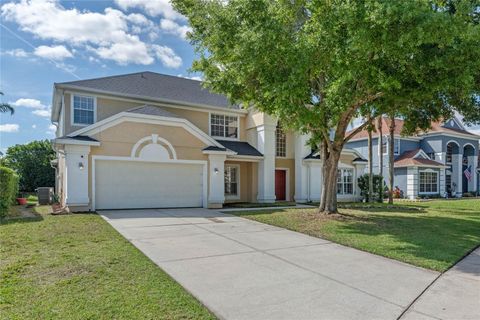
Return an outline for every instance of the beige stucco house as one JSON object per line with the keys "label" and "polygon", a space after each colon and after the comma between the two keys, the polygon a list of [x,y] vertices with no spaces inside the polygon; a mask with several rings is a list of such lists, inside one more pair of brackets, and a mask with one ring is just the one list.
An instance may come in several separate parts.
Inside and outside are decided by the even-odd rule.
{"label": "beige stucco house", "polygon": [[[252,108],[247,110],[230,104],[227,98],[204,89],[199,81],[148,72],[138,73],[54,84],[52,120],[57,126],[54,144],[57,153],[56,170],[56,191],[63,205],[74,211],[105,209],[179,207],[199,207],[218,208],[229,202],[315,201],[319,199],[322,186],[321,161],[307,144],[308,136],[282,130],[277,120]],[[364,170],[366,162],[357,151],[346,149],[341,158],[338,182],[339,199],[352,201],[360,198],[355,178]]]}

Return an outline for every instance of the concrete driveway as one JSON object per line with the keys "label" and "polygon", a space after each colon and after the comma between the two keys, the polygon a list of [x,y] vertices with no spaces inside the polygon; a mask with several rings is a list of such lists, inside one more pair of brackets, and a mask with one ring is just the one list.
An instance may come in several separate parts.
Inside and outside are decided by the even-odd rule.
{"label": "concrete driveway", "polygon": [[218,316],[225,319],[396,319],[439,274],[419,268],[343,246],[321,239],[206,209],[159,209],[147,210],[100,211],[100,213],[109,223]]}

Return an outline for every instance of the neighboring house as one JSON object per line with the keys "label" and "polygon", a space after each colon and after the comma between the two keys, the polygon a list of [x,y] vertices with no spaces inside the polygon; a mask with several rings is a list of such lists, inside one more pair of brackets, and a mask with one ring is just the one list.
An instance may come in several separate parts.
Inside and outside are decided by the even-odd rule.
{"label": "neighboring house", "polygon": [[[422,132],[414,136],[401,136],[404,121],[397,119],[395,125],[394,158],[394,185],[402,190],[405,196],[412,199],[421,196],[461,197],[465,193],[478,193],[478,168],[479,136],[467,131],[457,117],[445,122],[435,122],[431,124],[431,129],[427,132]],[[383,174],[388,184],[388,171],[389,133],[390,119],[382,118],[383,145],[379,146],[379,132],[378,127],[373,134],[372,144],[374,149],[373,164],[375,174],[379,172],[379,157],[383,157]],[[355,135],[345,146],[355,150],[368,159],[368,132],[364,130]],[[467,178],[468,173],[471,173],[471,177]]]}
{"label": "neighboring house", "polygon": [[[180,207],[201,207],[218,208],[227,202],[272,202],[277,200],[305,202],[319,200],[322,186],[321,161],[308,145],[308,137],[288,131],[284,132],[275,119],[253,109],[245,110],[230,104],[225,96],[212,93],[203,88],[199,81],[147,72],[54,84],[52,121],[58,125],[54,143],[58,158],[56,162],[56,191],[62,203],[73,211],[105,209]],[[359,191],[356,183],[359,172],[363,172],[366,162],[357,151],[346,149],[342,154],[339,171],[338,199],[351,201],[359,199]]]}

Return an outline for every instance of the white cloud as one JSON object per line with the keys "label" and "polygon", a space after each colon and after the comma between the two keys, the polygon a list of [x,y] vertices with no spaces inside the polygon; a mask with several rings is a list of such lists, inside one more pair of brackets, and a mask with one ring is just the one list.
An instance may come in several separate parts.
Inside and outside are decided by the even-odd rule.
{"label": "white cloud", "polygon": [[36,48],[35,47],[34,54],[37,56],[44,58],[55,60],[63,60],[66,58],[71,58],[74,56],[73,55],[65,46],[61,45],[53,46],[50,47],[48,46],[43,45]]}
{"label": "white cloud", "polygon": [[19,99],[18,99],[14,102],[10,102],[10,104],[16,107],[23,107],[33,109],[32,114],[43,117],[49,117],[51,113],[51,107],[46,105],[42,104],[40,100],[29,98],[21,98]]}
{"label": "white cloud", "polygon": [[121,65],[125,65],[129,63],[133,63],[147,65],[153,63],[154,59],[149,53],[148,47],[145,43],[138,41],[138,37],[134,36],[129,36],[132,38],[128,41],[125,41],[121,43],[115,43],[108,46],[104,46],[96,48],[90,47],[89,46],[89,50],[93,51],[100,57],[104,59],[114,60]]}
{"label": "white cloud", "polygon": [[36,124],[33,124],[32,127],[34,129],[38,128],[37,127]]}
{"label": "white cloud", "polygon": [[[1,16],[7,21],[16,22],[22,31],[31,33],[38,38],[67,44],[71,47],[85,49],[95,53],[100,58],[110,60],[122,65],[131,63],[147,65],[154,62],[156,55],[156,50],[150,45],[142,41],[138,34],[140,33],[150,36],[155,34],[154,23],[141,14],[137,13],[127,15],[118,9],[107,8],[102,12],[92,12],[85,10],[81,11],[75,8],[69,9],[64,8],[57,0],[22,0],[18,2],[10,2],[1,6]],[[167,18],[182,17],[171,8],[168,1],[163,0],[158,2],[152,1],[137,1],[129,2],[121,0],[119,4],[122,8],[137,7],[149,8],[147,12],[156,12],[161,7]],[[68,57],[68,53],[64,50],[57,48],[57,57]],[[157,6],[161,2],[162,6]]]}
{"label": "white cloud", "polygon": [[178,74],[178,77],[180,77],[193,80],[199,81],[203,81],[203,78],[200,76],[185,76],[181,74]]}
{"label": "white cloud", "polygon": [[20,128],[18,124],[3,124],[1,125],[0,126],[0,132],[10,133],[14,133],[19,131],[19,127]]}
{"label": "white cloud", "polygon": [[6,51],[5,50],[5,54],[15,57],[21,58],[25,58],[28,57],[29,54],[24,50],[22,49],[15,49]]}
{"label": "white cloud", "polygon": [[128,10],[130,8],[137,8],[141,9],[151,16],[163,16],[170,19],[183,19],[183,16],[181,14],[174,10],[169,0],[115,0],[118,6],[124,10]]}
{"label": "white cloud", "polygon": [[46,133],[52,135],[54,135],[56,132],[57,127],[55,125],[51,124],[50,124],[48,128]]}
{"label": "white cloud", "polygon": [[11,102],[12,105],[18,107],[23,107],[37,109],[44,109],[47,107],[41,103],[42,102],[36,99],[26,98],[21,98],[13,102]]}
{"label": "white cloud", "polygon": [[186,38],[187,32],[189,32],[192,30],[189,26],[185,25],[180,25],[174,21],[169,19],[161,19],[160,24],[160,29],[166,33],[167,33],[175,35],[184,39]]}
{"label": "white cloud", "polygon": [[181,66],[182,64],[182,59],[178,56],[175,53],[171,48],[164,46],[157,45],[153,45],[152,48],[154,51],[157,58],[166,66],[172,68],[177,68]]}
{"label": "white cloud", "polygon": [[41,109],[37,110],[34,110],[32,113],[35,115],[43,117],[50,117],[51,111],[50,109]]}

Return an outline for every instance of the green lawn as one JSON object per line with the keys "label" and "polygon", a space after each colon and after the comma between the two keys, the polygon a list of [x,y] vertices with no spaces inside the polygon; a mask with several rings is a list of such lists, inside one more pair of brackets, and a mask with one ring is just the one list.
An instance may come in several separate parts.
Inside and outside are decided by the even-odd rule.
{"label": "green lawn", "polygon": [[316,209],[283,209],[263,211],[254,211],[234,212],[234,214],[265,223],[282,227],[314,236],[321,237],[342,244],[437,271],[444,271],[470,250],[480,244],[480,200],[476,199],[447,201],[441,200],[428,202],[397,204],[393,206],[379,205],[369,207],[361,204],[355,205],[348,205],[340,209],[341,215],[330,217],[316,214]]}
{"label": "green lawn", "polygon": [[[4,221],[0,223],[0,319],[214,319],[213,315],[194,298],[119,234],[96,214],[81,214],[58,216],[43,214],[35,218]],[[37,212],[46,212],[45,207],[36,207]]]}

